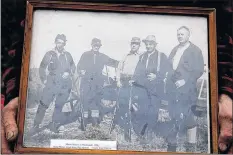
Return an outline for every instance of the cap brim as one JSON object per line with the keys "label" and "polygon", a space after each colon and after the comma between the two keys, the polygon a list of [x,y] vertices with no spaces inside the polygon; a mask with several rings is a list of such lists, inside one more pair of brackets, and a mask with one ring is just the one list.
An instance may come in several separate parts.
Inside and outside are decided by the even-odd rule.
{"label": "cap brim", "polygon": [[95,45],[102,46],[102,44],[100,43],[94,43],[91,45]]}
{"label": "cap brim", "polygon": [[157,42],[152,40],[148,40],[145,39],[141,41],[145,43],[148,42],[152,42],[157,43]]}
{"label": "cap brim", "polygon": [[55,40],[61,40],[65,42],[68,40],[64,39],[58,38]]}
{"label": "cap brim", "polygon": [[131,41],[131,43],[141,43],[138,41]]}

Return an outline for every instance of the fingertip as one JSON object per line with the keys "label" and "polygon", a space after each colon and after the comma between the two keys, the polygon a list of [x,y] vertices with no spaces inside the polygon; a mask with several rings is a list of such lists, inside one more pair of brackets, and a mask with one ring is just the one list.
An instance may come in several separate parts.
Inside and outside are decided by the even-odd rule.
{"label": "fingertip", "polygon": [[224,152],[227,148],[227,145],[224,143],[220,143],[219,146],[220,151]]}

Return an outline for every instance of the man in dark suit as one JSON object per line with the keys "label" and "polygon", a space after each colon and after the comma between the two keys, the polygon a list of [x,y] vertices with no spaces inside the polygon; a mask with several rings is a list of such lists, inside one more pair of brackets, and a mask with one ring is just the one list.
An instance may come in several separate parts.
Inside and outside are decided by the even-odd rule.
{"label": "man in dark suit", "polygon": [[[44,117],[46,109],[48,109],[48,108],[50,104],[54,99],[55,97],[55,106],[52,118],[51,129],[51,130],[55,132],[59,131],[57,130],[63,118],[62,111],[62,109],[68,98],[70,94],[72,86],[72,80],[71,78],[75,71],[75,65],[72,57],[70,53],[65,50],[64,47],[66,44],[66,36],[63,34],[58,34],[55,39],[55,41],[56,47],[45,54],[39,68],[39,75],[42,82],[45,86],[42,93],[40,103],[37,110],[36,116],[34,122],[34,128],[38,128],[42,121]],[[48,70],[48,75],[46,75],[46,70]]]}
{"label": "man in dark suit", "polygon": [[[176,151],[176,136],[178,132],[183,133],[189,130],[194,137],[196,133],[196,127],[195,129],[196,124],[194,120],[193,114],[191,111],[191,106],[197,103],[197,86],[196,88],[197,79],[201,77],[204,71],[204,62],[202,52],[196,45],[189,41],[190,33],[189,29],[185,26],[181,26],[177,31],[177,36],[179,43],[172,51],[169,57],[170,66],[170,70],[168,74],[167,83],[168,98],[172,100],[169,105],[169,111],[171,118],[170,125],[175,128],[169,133],[167,137],[168,145],[168,151]],[[195,145],[195,141],[191,139],[187,139],[186,148],[187,152],[193,151]]]}
{"label": "man in dark suit", "polygon": [[101,40],[97,38],[93,38],[91,43],[92,47],[93,48],[89,51],[83,53],[77,65],[77,71],[81,78],[80,87],[80,89],[82,101],[84,112],[84,118],[86,119],[85,123],[87,123],[91,122],[93,126],[98,125],[100,122],[101,117],[100,116],[100,109],[101,95],[103,90],[104,80],[105,79],[103,74],[102,73],[103,70],[105,65],[117,68],[119,62],[102,53],[99,52],[99,50],[102,45]]}
{"label": "man in dark suit", "polygon": [[157,52],[156,47],[157,43],[154,35],[149,35],[142,41],[145,43],[147,51],[140,56],[133,78],[131,82],[133,86],[132,91],[132,122],[134,129],[136,133],[139,137],[143,136],[146,130],[150,131],[154,130],[155,125],[157,121],[158,115],[158,107],[160,103],[162,96],[164,92],[164,81],[166,73],[166,67],[168,62],[167,58],[165,54],[158,51]]}

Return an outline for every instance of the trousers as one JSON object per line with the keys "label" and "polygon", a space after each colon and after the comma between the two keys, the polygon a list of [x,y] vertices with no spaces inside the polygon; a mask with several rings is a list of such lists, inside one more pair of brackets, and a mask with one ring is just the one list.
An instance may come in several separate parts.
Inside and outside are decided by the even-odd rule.
{"label": "trousers", "polygon": [[34,122],[35,125],[40,125],[44,117],[46,111],[51,103],[55,100],[55,106],[54,111],[52,117],[52,121],[58,123],[62,121],[64,117],[62,113],[62,109],[64,105],[69,97],[71,91],[72,85],[72,81],[70,78],[66,79],[61,79],[63,78],[56,76],[50,75],[47,77],[47,81],[43,90],[42,93],[39,106],[38,107],[36,115]]}

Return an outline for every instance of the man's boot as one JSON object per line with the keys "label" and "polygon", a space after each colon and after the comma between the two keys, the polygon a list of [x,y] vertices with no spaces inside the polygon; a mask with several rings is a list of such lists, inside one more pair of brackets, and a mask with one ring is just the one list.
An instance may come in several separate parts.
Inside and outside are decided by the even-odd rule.
{"label": "man's boot", "polygon": [[91,117],[91,123],[93,127],[95,127],[97,123],[97,119],[93,117]]}
{"label": "man's boot", "polygon": [[177,145],[175,144],[168,143],[167,151],[170,152],[176,152]]}
{"label": "man's boot", "polygon": [[85,131],[88,123],[89,118],[83,118],[82,120],[82,118],[79,120],[80,124],[78,128],[79,129],[82,131]]}
{"label": "man's boot", "polygon": [[189,128],[187,131],[187,140],[185,144],[186,152],[194,152],[196,151],[197,133],[197,127],[192,127],[194,128]]}
{"label": "man's boot", "polygon": [[34,119],[34,129],[37,130],[39,129],[39,125],[40,125],[44,117],[47,107],[48,106],[45,106],[40,100],[40,103],[37,110],[36,115]]}
{"label": "man's boot", "polygon": [[99,124],[100,126],[100,124],[103,120],[103,115],[100,111],[99,116],[97,122]]}
{"label": "man's boot", "polygon": [[124,138],[127,142],[131,142],[131,129],[127,128],[125,128],[124,131]]}

